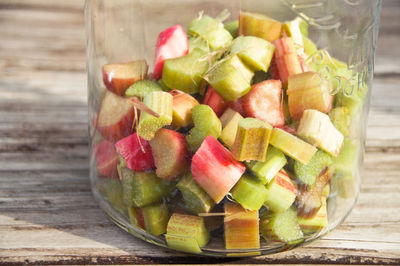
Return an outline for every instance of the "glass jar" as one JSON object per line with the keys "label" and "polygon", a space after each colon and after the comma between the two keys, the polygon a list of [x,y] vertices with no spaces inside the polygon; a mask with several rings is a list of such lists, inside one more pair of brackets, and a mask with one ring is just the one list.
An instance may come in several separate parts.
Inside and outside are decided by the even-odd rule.
{"label": "glass jar", "polygon": [[90,176],[93,193],[102,208],[117,225],[135,236],[153,244],[185,252],[216,256],[249,256],[274,253],[293,248],[317,239],[336,227],[345,219],[355,204],[360,188],[360,174],[364,153],[366,125],[374,65],[374,56],[378,31],[380,0],[271,0],[267,1],[251,0],[178,0],[174,1],[154,0],[86,0],[86,11],[90,153]]}

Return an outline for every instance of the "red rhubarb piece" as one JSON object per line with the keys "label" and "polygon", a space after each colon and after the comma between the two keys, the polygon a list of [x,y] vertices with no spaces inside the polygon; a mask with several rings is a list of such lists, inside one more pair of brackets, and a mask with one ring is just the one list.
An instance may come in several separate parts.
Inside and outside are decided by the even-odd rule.
{"label": "red rhubarb piece", "polygon": [[230,151],[228,150],[212,136],[208,136],[203,142],[200,147],[192,158],[191,169],[194,179],[209,195],[218,204],[230,190],[235,185],[246,169],[244,165],[236,160],[234,158]]}
{"label": "red rhubarb piece", "polygon": [[115,144],[116,149],[119,155],[123,157],[126,162],[127,167],[135,171],[144,171],[148,170],[153,169],[155,165],[152,153],[152,150],[149,142],[138,136],[137,133],[131,135],[122,139]]}
{"label": "red rhubarb piece", "polygon": [[119,161],[118,155],[115,150],[114,147],[113,143],[110,142],[106,140],[103,140],[93,148],[95,157],[96,159],[98,172],[102,175],[111,178],[118,178],[117,165]]}
{"label": "red rhubarb piece", "polygon": [[185,30],[178,24],[165,30],[159,34],[156,46],[155,62],[155,66],[153,74],[153,79],[159,79],[161,78],[164,62],[167,59],[175,58],[183,56],[187,54],[189,49],[188,39]]}
{"label": "red rhubarb piece", "polygon": [[229,105],[231,103],[223,99],[223,97],[219,95],[211,85],[209,85],[206,94],[203,100],[203,104],[209,105],[211,107],[218,117],[220,117],[224,112],[227,108]]}
{"label": "red rhubarb piece", "polygon": [[278,80],[267,80],[253,85],[251,91],[242,99],[245,112],[247,117],[254,117],[269,123],[270,124],[275,127],[278,127],[284,125],[284,118],[282,106],[282,83]]}

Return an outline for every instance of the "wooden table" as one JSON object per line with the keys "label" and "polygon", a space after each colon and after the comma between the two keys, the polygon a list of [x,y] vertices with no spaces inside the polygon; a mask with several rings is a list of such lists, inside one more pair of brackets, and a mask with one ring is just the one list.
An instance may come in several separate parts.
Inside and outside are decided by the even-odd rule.
{"label": "wooden table", "polygon": [[99,208],[91,194],[88,176],[88,155],[84,21],[82,0],[59,1],[37,0],[1,0],[0,5],[0,264],[8,265],[25,263],[38,264],[178,263],[223,262],[246,263],[316,263],[400,264],[400,62],[400,0],[384,0],[368,130],[367,149],[361,194],[354,210],[342,225],[325,237],[305,247],[275,255],[241,259],[223,259],[201,258],[173,252],[152,246],[132,237],[113,224]]}

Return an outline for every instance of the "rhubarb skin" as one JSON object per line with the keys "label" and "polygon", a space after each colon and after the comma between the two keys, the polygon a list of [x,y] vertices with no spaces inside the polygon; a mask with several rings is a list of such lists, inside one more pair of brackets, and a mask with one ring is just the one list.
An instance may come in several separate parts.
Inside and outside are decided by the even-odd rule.
{"label": "rhubarb skin", "polygon": [[135,133],[131,135],[122,139],[115,144],[115,147],[118,153],[124,160],[126,164],[126,167],[135,171],[143,171],[150,170],[154,168],[154,161],[151,148],[149,142],[140,137]]}
{"label": "rhubarb skin", "polygon": [[266,187],[267,189],[267,196],[265,200],[264,205],[274,212],[278,213],[286,211],[293,203],[295,201],[298,190],[296,185],[285,172],[281,170],[268,184]]}
{"label": "rhubarb skin", "polygon": [[208,136],[203,142],[200,147],[192,158],[191,169],[194,179],[208,194],[218,204],[236,183],[245,171],[246,167],[242,164],[234,159],[233,155],[221,144],[212,136]]}
{"label": "rhubarb skin", "polygon": [[232,152],[234,158],[240,161],[248,161],[250,160],[265,161],[267,150],[269,143],[270,136],[272,131],[272,126],[266,122],[258,119],[252,118],[245,118],[240,120],[238,126],[234,144],[233,143]]}
{"label": "rhubarb skin", "polygon": [[255,249],[260,247],[259,222],[259,216],[258,211],[250,211],[245,209],[239,205],[231,202],[227,202],[224,204],[225,214],[224,222],[225,240],[225,245],[226,249]]}
{"label": "rhubarb skin", "polygon": [[189,45],[187,36],[185,31],[181,25],[177,24],[167,29],[160,33],[157,40],[155,58],[155,65],[153,73],[153,78],[157,80],[161,78],[164,62],[167,59],[175,58],[183,56],[187,54],[189,49]]}
{"label": "rhubarb skin", "polygon": [[282,92],[282,83],[278,80],[267,80],[256,84],[252,86],[251,90],[248,94],[243,97],[243,104],[246,116],[257,118],[269,123],[274,127],[283,126],[285,122],[283,113],[282,104],[283,95]]}
{"label": "rhubarb skin", "polygon": [[114,146],[111,142],[104,140],[103,140],[93,148],[93,152],[96,159],[98,172],[102,175],[111,178],[118,178],[117,166],[119,161],[118,155],[115,150]]}
{"label": "rhubarb skin", "polygon": [[290,76],[304,72],[299,59],[295,45],[292,38],[284,37],[280,39],[273,42],[275,48],[274,59],[280,79],[284,85],[287,85],[288,80]]}
{"label": "rhubarb skin", "polygon": [[174,213],[170,218],[168,222],[167,228],[167,232],[165,236],[168,247],[176,250],[181,251],[192,253],[201,253],[201,247],[205,246],[208,242],[210,238],[209,232],[206,229],[203,217]]}
{"label": "rhubarb skin", "polygon": [[235,141],[237,131],[239,122],[239,121],[244,118],[237,112],[230,108],[228,108],[220,118],[221,123],[222,127],[222,131],[220,139],[229,149],[232,149],[233,145]]}
{"label": "rhubarb skin", "polygon": [[304,111],[297,130],[297,135],[309,143],[317,146],[332,156],[337,157],[341,150],[342,150],[344,137],[343,134],[336,129],[330,120],[329,116],[321,112],[311,109],[309,109]]}
{"label": "rhubarb skin", "polygon": [[308,163],[317,150],[318,149],[297,137],[279,128],[274,128],[271,135],[270,140],[270,144],[276,148],[280,150],[290,157],[304,164]]}
{"label": "rhubarb skin", "polygon": [[133,123],[135,119],[135,112],[134,107],[129,100],[116,95],[111,92],[106,91],[100,109],[96,125],[98,130],[102,134],[103,138],[111,142],[115,142],[133,133],[134,129]]}
{"label": "rhubarb skin", "polygon": [[203,100],[202,104],[204,104],[210,106],[218,117],[220,117],[228,107],[230,102],[225,100],[224,99],[223,97],[218,94],[212,86],[208,86],[208,88]]}
{"label": "rhubarb skin", "polygon": [[157,131],[154,137],[150,142],[150,145],[153,153],[156,169],[156,173],[158,177],[169,180],[174,180],[178,178],[184,174],[189,168],[190,164],[190,156],[187,142],[183,134],[169,129],[162,128]]}
{"label": "rhubarb skin", "polygon": [[173,105],[172,110],[173,114],[172,125],[178,127],[185,127],[189,126],[192,122],[192,111],[191,111],[195,106],[199,105],[199,103],[195,98],[188,94],[180,91],[175,90],[170,92],[173,96]]}
{"label": "rhubarb skin", "polygon": [[306,72],[299,74],[290,76],[288,83],[288,88],[287,92],[288,98],[289,110],[292,120],[299,120],[305,110],[310,109],[314,109],[324,113],[328,113],[332,107],[334,97],[331,93],[332,88],[332,84],[326,80],[322,79],[316,72]]}
{"label": "rhubarb skin", "polygon": [[120,96],[124,96],[125,92],[129,86],[136,82],[145,78],[147,74],[148,66],[145,60],[138,61],[134,61],[126,63],[111,64],[107,64],[103,66],[102,70],[103,76],[103,81],[107,89],[116,94]]}
{"label": "rhubarb skin", "polygon": [[239,35],[251,36],[255,36],[266,40],[272,42],[280,38],[282,25],[280,22],[273,19],[267,16],[261,14],[246,12],[240,12],[239,17]]}

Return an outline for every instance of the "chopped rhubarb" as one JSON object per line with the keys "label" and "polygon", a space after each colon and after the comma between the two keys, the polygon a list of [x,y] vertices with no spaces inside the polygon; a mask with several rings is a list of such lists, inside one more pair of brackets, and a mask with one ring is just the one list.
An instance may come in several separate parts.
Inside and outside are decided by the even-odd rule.
{"label": "chopped rhubarb", "polygon": [[123,158],[126,163],[127,168],[129,168],[135,171],[144,171],[149,170],[154,168],[154,161],[151,148],[149,142],[138,136],[137,133],[131,135],[122,139],[115,144],[116,149],[119,155]]}
{"label": "chopped rhubarb", "polygon": [[230,101],[229,108],[230,108],[237,112],[242,116],[245,117],[246,115],[243,103],[243,97],[241,98],[239,98],[233,101]]}
{"label": "chopped rhubarb", "polygon": [[284,85],[286,85],[290,76],[304,72],[300,63],[296,48],[292,38],[284,37],[272,43],[276,46],[274,57],[280,79]]}
{"label": "chopped rhubarb", "polygon": [[256,178],[250,175],[244,174],[239,180],[233,188],[231,192],[232,198],[238,202],[242,207],[248,210],[253,210],[258,211],[263,205],[268,195],[267,194],[268,192],[265,186]]}
{"label": "chopped rhubarb", "polygon": [[237,182],[245,170],[245,166],[234,159],[233,155],[221,144],[212,136],[208,136],[204,141],[192,159],[191,169],[194,179],[213,199],[218,204],[223,198]]}
{"label": "chopped rhubarb", "polygon": [[161,78],[164,62],[167,59],[175,58],[183,56],[188,53],[189,47],[187,36],[185,31],[181,25],[178,24],[165,30],[159,34],[156,46],[155,65],[153,75],[153,79],[159,79]]}
{"label": "chopped rhubarb", "polygon": [[188,94],[177,90],[174,90],[170,92],[173,96],[173,117],[172,124],[177,127],[185,127],[191,124],[192,122],[192,111],[191,111],[195,106],[199,105],[199,103],[195,98]]}
{"label": "chopped rhubarb", "polygon": [[153,153],[156,169],[156,173],[158,177],[163,178],[168,180],[172,180],[177,178],[181,176],[188,170],[190,162],[189,152],[187,143],[184,136],[180,133],[169,129],[162,128],[156,132],[155,136],[150,142]]}
{"label": "chopped rhubarb", "polygon": [[116,94],[120,96],[123,96],[128,87],[134,83],[145,78],[147,74],[148,67],[146,62],[143,60],[139,61],[134,61],[127,63],[112,64],[108,64],[104,65],[102,69],[103,75],[103,81],[107,89]]}
{"label": "chopped rhubarb", "polygon": [[239,113],[235,111],[230,108],[228,108],[220,118],[222,129],[221,137],[220,138],[225,145],[230,149],[231,149],[235,141],[237,131],[239,122],[243,118]]}
{"label": "chopped rhubarb", "polygon": [[117,165],[119,161],[118,155],[115,150],[114,146],[111,142],[104,140],[103,140],[93,148],[95,157],[96,159],[98,172],[103,175],[107,177],[114,178],[118,178]]}
{"label": "chopped rhubarb", "polygon": [[284,171],[281,170],[271,181],[267,186],[267,196],[264,205],[274,212],[281,212],[285,211],[292,205],[296,198],[297,192],[297,186]]}
{"label": "chopped rhubarb", "polygon": [[220,117],[226,109],[228,107],[229,103],[228,101],[224,100],[224,98],[218,94],[212,86],[208,86],[208,88],[202,103],[211,107],[217,116]]}
{"label": "chopped rhubarb", "polygon": [[168,220],[169,218],[168,208],[166,204],[164,203],[158,203],[150,205],[149,205],[142,208],[142,214],[144,219],[145,229],[148,232],[153,235],[158,236],[162,234],[166,233]]}
{"label": "chopped rhubarb", "polygon": [[281,34],[281,23],[267,16],[260,14],[256,13],[244,12],[240,12],[239,17],[239,35],[252,36],[256,36],[264,39],[270,42],[277,40]]}
{"label": "chopped rhubarb", "polygon": [[260,119],[270,124],[275,127],[283,126],[285,122],[282,107],[282,83],[278,80],[267,80],[254,85],[253,84],[251,91],[247,95],[243,97],[243,104],[246,115],[252,117]]}

